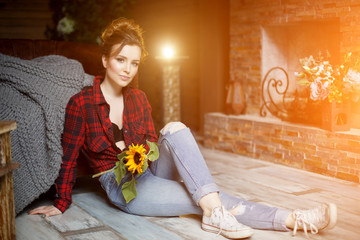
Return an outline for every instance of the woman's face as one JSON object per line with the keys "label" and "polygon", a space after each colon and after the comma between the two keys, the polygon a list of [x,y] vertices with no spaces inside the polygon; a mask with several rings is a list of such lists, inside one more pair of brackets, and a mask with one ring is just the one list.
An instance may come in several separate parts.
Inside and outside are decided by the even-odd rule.
{"label": "woman's face", "polygon": [[[128,85],[132,81],[134,77],[137,73],[140,62],[141,54],[141,49],[136,45],[125,45],[122,49],[117,55],[112,52],[110,55],[109,57],[102,56],[103,65],[106,69],[106,74],[105,79],[120,86],[120,87],[124,87]],[[120,44],[112,46],[112,51],[120,46]]]}

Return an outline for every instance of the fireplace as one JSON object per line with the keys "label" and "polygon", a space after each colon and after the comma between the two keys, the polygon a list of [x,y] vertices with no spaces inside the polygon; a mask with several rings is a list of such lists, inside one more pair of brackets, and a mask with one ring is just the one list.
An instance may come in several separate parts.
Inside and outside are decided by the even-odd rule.
{"label": "fireplace", "polygon": [[[329,21],[306,21],[298,23],[291,23],[276,25],[263,26],[261,29],[261,43],[262,47],[261,56],[261,99],[260,116],[278,117],[286,120],[301,121],[301,115],[295,120],[297,114],[295,111],[302,115],[301,107],[301,97],[306,101],[306,92],[304,87],[297,84],[295,73],[301,70],[299,63],[299,59],[312,55],[316,56],[321,55],[329,58],[330,62],[337,64],[339,63],[340,47],[340,33],[339,20],[333,20]],[[294,104],[299,107],[294,109]]]}
{"label": "fireplace", "polygon": [[[267,100],[262,97],[263,80],[269,72],[269,79],[282,79],[289,82],[287,87],[285,83],[277,90],[271,89],[267,92],[272,96],[276,105],[281,109],[295,111],[286,104],[302,93],[301,87],[297,85],[294,73],[300,69],[299,58],[329,51],[333,64],[337,64],[347,52],[360,52],[360,1],[350,1],[323,0],[315,1],[289,0],[274,1],[260,0],[249,1],[239,0],[231,0],[230,5],[230,81],[241,83],[246,95],[246,114],[240,115],[227,115],[223,113],[210,113],[205,115],[204,134],[204,143],[206,147],[222,150],[298,168],[359,183],[360,179],[360,103],[352,108],[352,130],[344,132],[330,132],[311,124],[306,124],[300,121],[294,122],[283,120],[283,114],[272,114],[264,104]],[[265,109],[265,116],[260,116],[261,108]],[[271,84],[265,87],[265,91],[272,87]],[[309,115],[304,118],[312,119],[314,115]],[[287,90],[285,94],[277,94],[283,90]]]}

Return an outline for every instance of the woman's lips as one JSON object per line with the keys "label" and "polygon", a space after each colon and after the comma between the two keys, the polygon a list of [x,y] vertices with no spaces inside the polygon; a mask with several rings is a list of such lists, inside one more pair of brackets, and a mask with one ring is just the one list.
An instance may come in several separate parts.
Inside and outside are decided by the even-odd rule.
{"label": "woman's lips", "polygon": [[120,78],[125,81],[127,81],[131,78],[130,77],[122,75],[120,75]]}

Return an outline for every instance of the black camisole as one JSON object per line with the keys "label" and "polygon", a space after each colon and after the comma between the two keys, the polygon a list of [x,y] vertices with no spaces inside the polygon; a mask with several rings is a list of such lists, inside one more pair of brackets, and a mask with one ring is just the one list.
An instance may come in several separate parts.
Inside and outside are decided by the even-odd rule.
{"label": "black camisole", "polygon": [[114,123],[112,123],[112,127],[114,135],[115,142],[124,141],[123,130],[118,127],[119,126]]}

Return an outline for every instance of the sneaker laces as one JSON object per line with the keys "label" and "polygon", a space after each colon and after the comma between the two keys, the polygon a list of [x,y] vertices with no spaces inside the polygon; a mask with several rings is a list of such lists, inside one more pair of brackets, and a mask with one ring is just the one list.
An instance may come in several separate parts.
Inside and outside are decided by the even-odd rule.
{"label": "sneaker laces", "polygon": [[[229,214],[222,205],[219,211],[220,215],[216,217],[220,218],[219,219],[219,230],[216,236],[216,237],[220,235],[223,229],[224,220],[225,221],[227,220],[225,219],[229,219],[225,217],[225,214],[228,214],[232,219],[233,215],[230,216],[230,212]],[[225,225],[232,226],[233,226],[228,220],[227,224],[224,225],[227,226]]]}
{"label": "sneaker laces", "polygon": [[217,237],[221,234],[223,227],[223,221],[225,217],[224,216],[224,207],[222,206],[221,205],[220,212],[221,213],[219,217],[218,215],[219,219],[219,230],[215,237]]}
{"label": "sneaker laces", "polygon": [[306,226],[309,226],[309,229],[313,235],[318,233],[318,228],[312,223],[321,221],[320,216],[320,214],[316,214],[317,211],[311,210],[296,210],[293,212],[293,216],[295,219],[295,225],[293,231],[293,236],[295,236],[298,228],[300,226],[302,227],[304,232],[305,232],[306,237],[308,238],[308,233],[307,235],[308,227]]}
{"label": "sneaker laces", "polygon": [[219,218],[219,230],[216,235],[215,237],[218,237],[220,235],[223,228],[223,222],[225,217],[224,216],[224,206],[221,206],[220,210],[219,211],[220,215],[218,215],[217,216],[217,212],[213,213],[216,214],[215,216]]}

